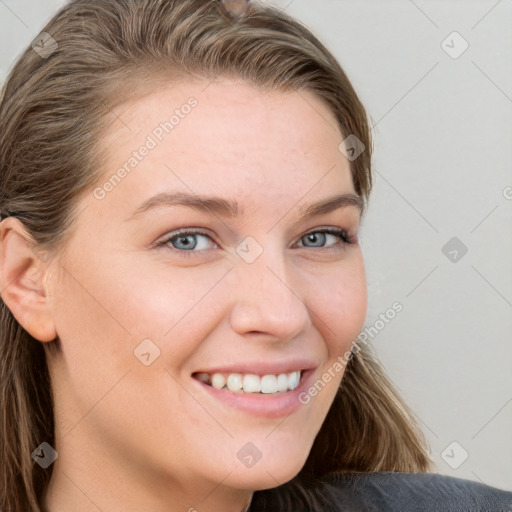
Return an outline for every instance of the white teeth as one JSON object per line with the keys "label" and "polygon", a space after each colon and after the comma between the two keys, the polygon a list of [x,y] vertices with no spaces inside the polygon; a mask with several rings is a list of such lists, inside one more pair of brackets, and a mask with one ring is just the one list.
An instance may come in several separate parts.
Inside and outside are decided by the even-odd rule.
{"label": "white teeth", "polygon": [[261,378],[261,392],[264,393],[275,393],[278,391],[277,380],[276,376],[274,375],[266,375]]}
{"label": "white teeth", "polygon": [[287,374],[283,373],[278,375],[277,380],[277,387],[279,392],[286,391],[288,388],[288,378]]}
{"label": "white teeth", "polygon": [[298,385],[300,381],[300,372],[298,371],[294,371],[296,372],[291,372],[288,377],[288,386],[291,390],[295,389]]}
{"label": "white teeth", "polygon": [[228,390],[233,392],[237,392],[241,391],[242,387],[242,375],[240,374],[229,374],[228,378],[227,379],[227,386]]}
{"label": "white teeth", "polygon": [[217,390],[226,389],[232,392],[239,393],[255,393],[272,394],[289,391],[294,389],[300,384],[301,371],[297,370],[289,373],[283,373],[276,375],[271,374],[260,376],[253,374],[245,374],[233,373],[229,374],[215,373],[211,375],[203,372],[197,374],[196,377],[203,382],[210,385]]}
{"label": "white teeth", "polygon": [[252,374],[246,374],[243,378],[243,388],[244,392],[249,392],[253,393],[262,391],[261,389],[260,378],[259,376]]}
{"label": "white teeth", "polygon": [[226,385],[226,379],[223,375],[219,373],[215,373],[212,377],[211,385],[216,389],[220,390],[221,389]]}

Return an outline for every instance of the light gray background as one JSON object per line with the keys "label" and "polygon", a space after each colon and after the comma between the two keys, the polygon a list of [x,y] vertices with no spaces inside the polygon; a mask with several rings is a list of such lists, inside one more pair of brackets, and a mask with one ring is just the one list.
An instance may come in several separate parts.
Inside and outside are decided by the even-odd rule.
{"label": "light gray background", "polygon": [[[374,122],[376,185],[361,232],[369,290],[368,327],[397,300],[404,310],[377,333],[372,342],[389,374],[417,416],[431,446],[431,454],[440,473],[465,478],[512,490],[512,174],[511,170],[512,142],[512,2],[501,0],[271,0],[306,23],[335,54],[357,90]],[[55,10],[66,2],[59,0],[0,0],[0,80],[4,79],[15,57],[32,41]],[[441,250],[455,236],[467,247],[468,253],[452,262]],[[459,52],[464,41],[451,33],[457,31],[470,47],[455,59],[444,51]]]}

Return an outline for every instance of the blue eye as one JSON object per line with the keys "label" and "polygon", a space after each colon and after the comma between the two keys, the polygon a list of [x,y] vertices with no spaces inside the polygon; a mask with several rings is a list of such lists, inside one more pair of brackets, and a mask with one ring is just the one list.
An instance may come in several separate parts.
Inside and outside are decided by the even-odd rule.
{"label": "blue eye", "polygon": [[175,249],[183,253],[187,256],[196,249],[199,250],[204,250],[208,249],[205,243],[197,240],[197,236],[207,240],[212,240],[209,236],[201,232],[195,231],[190,231],[182,230],[184,231],[179,231],[175,234],[166,238],[157,244],[157,246],[165,246],[172,245],[171,249]]}
{"label": "blue eye", "polygon": [[308,233],[301,238],[302,244],[306,240],[311,243],[317,245],[302,245],[306,247],[317,248],[326,248],[331,247],[339,244],[332,244],[328,246],[324,245],[328,239],[328,236],[338,238],[338,242],[341,242],[341,245],[351,245],[355,243],[354,238],[351,238],[346,231],[341,229],[335,228],[324,228],[324,229],[313,231]]}
{"label": "blue eye", "polygon": [[[215,245],[215,242],[205,233],[195,230],[187,230],[183,229],[175,232],[156,244],[157,247],[166,247],[178,252],[185,257],[191,257],[198,253],[209,249],[208,245],[208,241]],[[301,237],[300,242],[303,244],[298,247],[326,249],[355,244],[357,241],[357,237],[350,237],[345,230],[337,228],[324,228],[319,230],[309,232]],[[325,245],[329,239],[328,237],[333,237],[338,239],[337,243]],[[314,245],[305,245],[309,243]]]}

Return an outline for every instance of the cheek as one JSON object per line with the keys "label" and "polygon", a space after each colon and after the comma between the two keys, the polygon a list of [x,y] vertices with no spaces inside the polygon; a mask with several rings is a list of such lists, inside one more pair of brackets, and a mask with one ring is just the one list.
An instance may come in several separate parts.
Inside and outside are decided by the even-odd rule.
{"label": "cheek", "polygon": [[310,387],[299,396],[300,403],[312,406],[315,410],[313,416],[317,419],[313,431],[316,435],[331,406],[344,374],[350,351],[364,325],[367,311],[367,290],[366,279],[362,257],[358,257],[343,266],[340,271],[330,273],[317,280],[315,292],[310,301],[315,327],[322,337],[326,351],[324,361]]}
{"label": "cheek", "polygon": [[313,309],[318,319],[317,327],[326,342],[330,359],[344,353],[356,339],[364,325],[367,311],[367,290],[366,279],[362,259],[358,259],[354,263],[335,275],[325,276],[319,281],[315,296]]}
{"label": "cheek", "polygon": [[216,319],[214,315],[218,300],[218,284],[229,269],[226,265],[222,266],[186,267],[173,267],[169,264],[151,262],[143,272],[133,272],[133,268],[137,268],[136,263],[126,264],[125,270],[119,265],[120,273],[111,279],[110,294],[106,299],[114,316],[119,319],[131,334],[133,349],[144,339],[150,339],[160,349],[162,357],[154,362],[158,366],[169,362],[169,354],[172,354],[172,366],[178,366],[197,349],[204,337],[215,325]]}

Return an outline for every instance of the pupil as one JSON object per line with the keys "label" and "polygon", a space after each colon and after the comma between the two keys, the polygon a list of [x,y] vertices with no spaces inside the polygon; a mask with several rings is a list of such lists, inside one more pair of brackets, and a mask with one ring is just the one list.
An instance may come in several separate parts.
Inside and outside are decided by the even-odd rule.
{"label": "pupil", "polygon": [[193,241],[191,241],[192,237],[192,235],[186,235],[188,236],[179,237],[178,240],[177,238],[178,244],[183,244],[184,248],[189,248],[194,245]]}
{"label": "pupil", "polygon": [[322,233],[312,233],[306,236],[311,243],[315,244],[315,240],[317,242],[316,246],[321,246],[324,241],[326,235]]}

